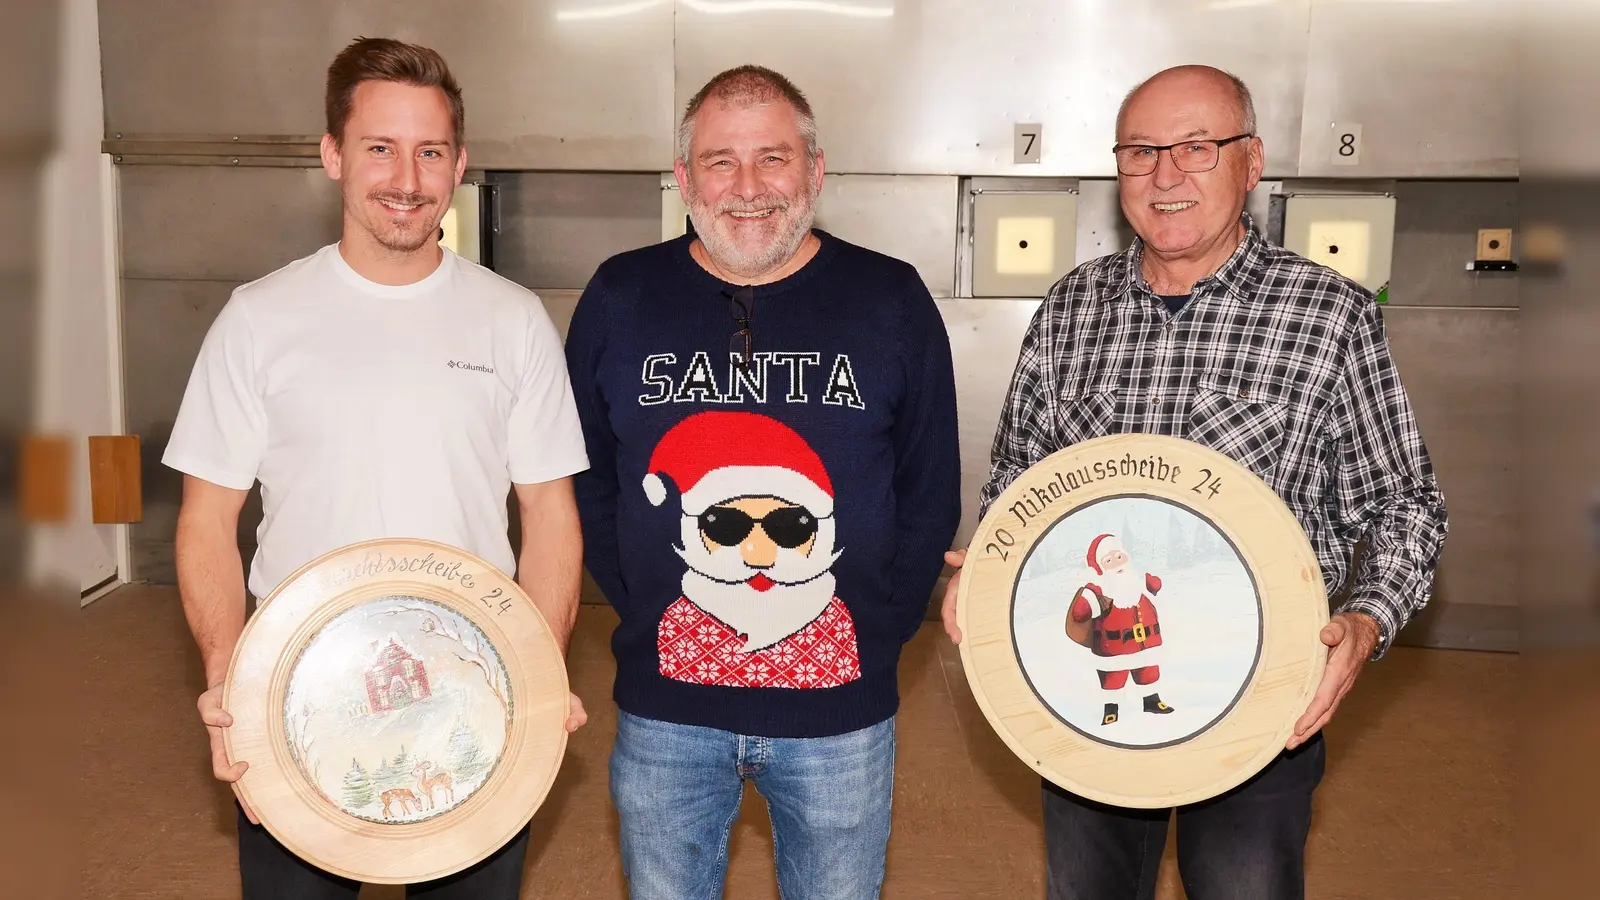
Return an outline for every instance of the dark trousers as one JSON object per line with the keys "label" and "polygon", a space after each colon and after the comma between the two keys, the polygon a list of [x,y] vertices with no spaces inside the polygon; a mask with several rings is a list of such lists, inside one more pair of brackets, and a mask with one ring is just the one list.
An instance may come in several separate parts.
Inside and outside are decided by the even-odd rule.
{"label": "dark trousers", "polygon": [[[238,813],[239,858],[243,900],[356,900],[361,884],[323,871],[306,862],[281,845],[263,826],[251,824],[240,809]],[[435,881],[407,886],[407,897],[443,900],[518,900],[529,837],[525,827],[515,839],[478,864],[454,875]]]}
{"label": "dark trousers", "polygon": [[[1326,750],[1320,733],[1304,745],[1280,755],[1253,779],[1219,798],[1177,809],[1177,853],[1180,874],[1188,900],[1297,900],[1304,897],[1304,852],[1311,819],[1312,796],[1324,773]],[[1046,781],[1043,793],[1044,828],[1047,856],[1047,897],[1051,900],[1153,900],[1171,810],[1140,810],[1109,807],[1077,797]]]}

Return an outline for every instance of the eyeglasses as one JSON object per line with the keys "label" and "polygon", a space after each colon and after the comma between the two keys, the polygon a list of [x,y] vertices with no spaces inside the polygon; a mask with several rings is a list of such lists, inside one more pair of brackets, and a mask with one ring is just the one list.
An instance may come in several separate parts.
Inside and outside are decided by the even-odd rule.
{"label": "eyeglasses", "polygon": [[1206,139],[1188,140],[1169,145],[1157,146],[1142,144],[1119,144],[1113,147],[1119,173],[1128,176],[1139,176],[1148,175],[1156,169],[1161,151],[1167,151],[1176,167],[1185,173],[1201,173],[1210,171],[1216,167],[1220,157],[1220,147],[1255,136],[1247,133],[1223,139],[1214,140]]}
{"label": "eyeglasses", "polygon": [[777,546],[789,549],[798,548],[816,535],[818,526],[815,518],[805,507],[780,507],[757,519],[736,508],[724,506],[713,506],[698,516],[699,529],[706,537],[720,546],[733,546],[744,540],[758,524]]}
{"label": "eyeglasses", "polygon": [[734,321],[739,327],[729,338],[729,353],[731,357],[737,357],[737,364],[741,370],[748,370],[752,351],[752,333],[750,325],[753,317],[754,297],[754,286],[744,286],[734,291],[730,296],[730,312]]}

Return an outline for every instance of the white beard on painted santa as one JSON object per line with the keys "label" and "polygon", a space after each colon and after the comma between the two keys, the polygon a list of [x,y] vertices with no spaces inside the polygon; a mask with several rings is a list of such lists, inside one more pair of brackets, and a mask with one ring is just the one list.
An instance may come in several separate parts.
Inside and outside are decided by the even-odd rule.
{"label": "white beard on painted santa", "polygon": [[1096,579],[1096,584],[1113,605],[1120,608],[1136,608],[1145,590],[1145,573],[1137,569],[1134,563],[1130,562],[1115,570],[1108,570]]}
{"label": "white beard on painted santa", "polygon": [[[805,627],[823,613],[833,598],[836,580],[830,569],[843,551],[834,551],[835,521],[831,516],[817,519],[817,531],[808,555],[796,549],[778,547],[774,564],[765,568],[750,567],[744,560],[737,546],[719,547],[715,552],[708,550],[700,534],[698,520],[690,515],[680,519],[681,545],[673,548],[689,567],[682,579],[683,597],[747,638],[741,652],[751,653],[776,644]],[[758,581],[765,591],[749,583],[759,574],[772,582]]]}

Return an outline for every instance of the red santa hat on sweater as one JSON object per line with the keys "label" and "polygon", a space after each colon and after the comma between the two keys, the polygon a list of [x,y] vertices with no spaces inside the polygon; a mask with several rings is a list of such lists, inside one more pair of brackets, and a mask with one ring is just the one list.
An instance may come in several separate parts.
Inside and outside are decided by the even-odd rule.
{"label": "red santa hat on sweater", "polygon": [[679,489],[684,515],[697,516],[711,506],[741,496],[772,496],[805,508],[821,519],[832,515],[834,503],[832,484],[820,459],[802,437],[780,421],[756,413],[707,411],[684,418],[663,436],[652,453],[642,485],[650,504],[660,506],[668,495],[663,475]]}
{"label": "red santa hat on sweater", "polygon": [[1104,575],[1102,566],[1107,557],[1114,552],[1122,550],[1122,546],[1115,536],[1109,533],[1097,536],[1090,544],[1087,555],[1087,561],[1090,568],[1098,575]]}

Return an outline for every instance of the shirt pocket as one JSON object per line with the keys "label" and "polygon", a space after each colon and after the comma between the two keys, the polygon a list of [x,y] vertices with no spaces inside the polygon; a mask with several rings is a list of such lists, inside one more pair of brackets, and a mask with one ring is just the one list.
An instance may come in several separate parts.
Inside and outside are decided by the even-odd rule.
{"label": "shirt pocket", "polygon": [[1121,373],[1111,371],[1081,378],[1067,384],[1060,392],[1056,424],[1062,448],[1117,432],[1116,423],[1117,400],[1121,385]]}
{"label": "shirt pocket", "polygon": [[1189,439],[1231,458],[1264,480],[1270,478],[1277,466],[1286,435],[1293,393],[1293,387],[1269,379],[1228,372],[1207,372],[1199,377],[1194,401],[1189,414]]}

